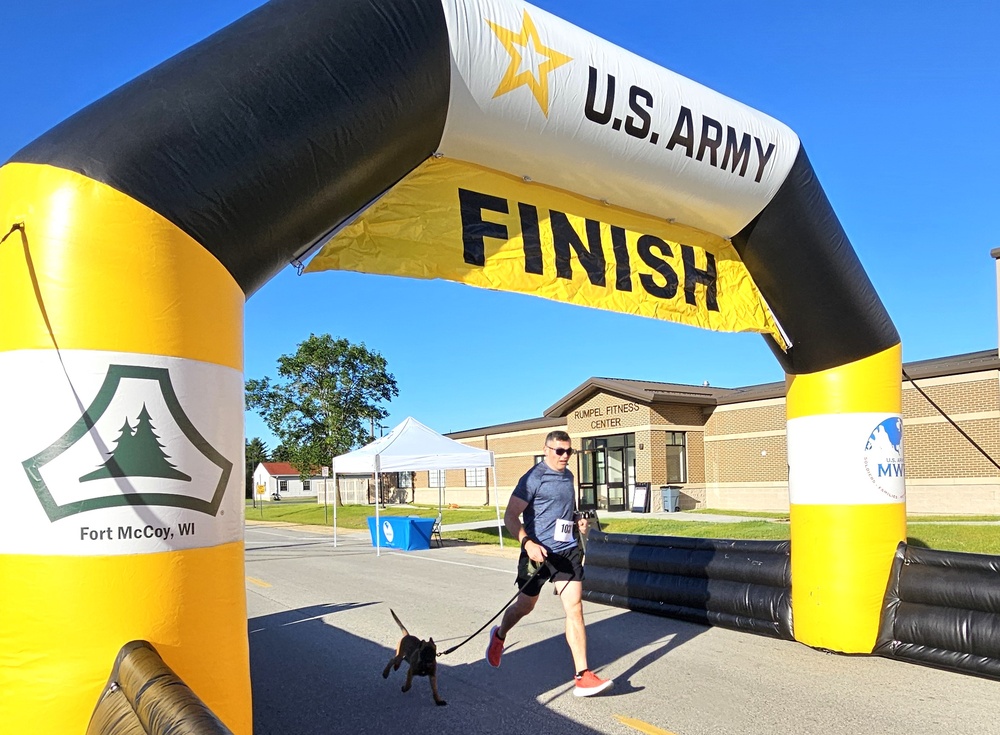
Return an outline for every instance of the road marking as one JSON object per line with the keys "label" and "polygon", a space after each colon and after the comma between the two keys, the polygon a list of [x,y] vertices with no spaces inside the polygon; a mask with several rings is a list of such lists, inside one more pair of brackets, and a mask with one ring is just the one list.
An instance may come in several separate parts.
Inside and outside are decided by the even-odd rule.
{"label": "road marking", "polygon": [[270,588],[272,585],[266,582],[252,577],[246,576],[246,580],[251,583],[264,588]]}
{"label": "road marking", "polygon": [[315,541],[308,539],[300,539],[297,541],[293,539],[288,539],[285,543],[277,541],[261,541],[245,542],[245,547],[249,550],[272,549],[287,549],[305,547],[332,546],[332,541]]}
{"label": "road marking", "polygon": [[620,722],[647,735],[675,735],[674,733],[657,727],[643,721],[615,714],[615,718]]}
{"label": "road marking", "polygon": [[397,556],[401,558],[416,559],[438,563],[442,563],[462,566],[491,571],[512,574],[516,575],[516,571],[508,569],[500,569],[492,567],[465,563],[458,562],[440,559],[435,559],[426,557],[410,555],[402,553],[391,553],[387,555]]}
{"label": "road marking", "polygon": [[[255,527],[251,532],[264,535],[290,539],[302,539],[301,533],[311,533],[307,531],[300,531],[295,534],[277,533],[264,530]],[[324,534],[314,534],[315,535],[326,535]]]}

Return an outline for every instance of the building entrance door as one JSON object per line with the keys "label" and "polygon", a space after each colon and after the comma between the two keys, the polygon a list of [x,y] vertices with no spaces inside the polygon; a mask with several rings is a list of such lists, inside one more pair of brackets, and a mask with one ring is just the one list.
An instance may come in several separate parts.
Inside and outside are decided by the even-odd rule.
{"label": "building entrance door", "polygon": [[626,434],[606,437],[587,437],[582,440],[582,448],[578,455],[579,499],[579,509],[599,509],[611,511],[626,510],[635,480],[635,457],[634,434]]}
{"label": "building entrance door", "polygon": [[606,508],[610,511],[620,511],[626,509],[625,488],[626,467],[625,460],[625,447],[607,447],[607,499]]}
{"label": "building entrance door", "polygon": [[578,507],[582,510],[592,510],[605,506],[599,504],[599,490],[605,486],[605,467],[604,448],[597,449],[593,448],[585,448],[578,453],[578,464],[579,490]]}

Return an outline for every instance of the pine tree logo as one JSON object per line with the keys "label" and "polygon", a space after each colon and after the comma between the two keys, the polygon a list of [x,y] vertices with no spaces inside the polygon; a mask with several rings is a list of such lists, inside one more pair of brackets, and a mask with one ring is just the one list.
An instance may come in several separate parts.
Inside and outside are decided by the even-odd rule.
{"label": "pine tree logo", "polygon": [[[51,522],[85,511],[130,505],[165,506],[184,508],[215,516],[218,512],[232,472],[233,462],[227,459],[204,438],[186,414],[175,391],[167,368],[111,364],[104,380],[93,401],[74,424],[45,450],[22,462],[26,475]],[[123,380],[152,381],[162,398],[162,404],[186,441],[220,472],[211,500],[207,500],[180,492],[124,492],[120,489],[110,494],[59,503],[53,496],[42,474],[44,468],[90,433],[115,399]],[[169,448],[161,443],[153,418],[144,402],[132,426],[127,414],[104,464],[77,479],[81,484],[99,480],[145,478],[191,483],[193,478],[171,462]],[[159,416],[161,423],[167,416]]]}
{"label": "pine tree logo", "polygon": [[158,436],[154,431],[151,419],[145,404],[137,419],[138,423],[134,431],[126,418],[110,457],[100,468],[80,478],[80,482],[116,477],[151,477],[180,480],[190,482],[191,476],[177,470],[175,466],[169,462]]}

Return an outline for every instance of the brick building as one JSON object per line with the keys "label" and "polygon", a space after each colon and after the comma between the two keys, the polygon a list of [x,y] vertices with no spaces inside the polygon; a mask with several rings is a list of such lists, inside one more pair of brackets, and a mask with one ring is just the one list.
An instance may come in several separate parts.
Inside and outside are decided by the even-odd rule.
{"label": "brick building", "polygon": [[[662,509],[660,486],[679,488],[678,505],[681,509],[703,508],[788,511],[784,382],[732,389],[594,377],[570,392],[537,418],[449,434],[450,438],[495,452],[498,489],[492,477],[461,471],[415,474],[413,492],[416,502],[437,502],[438,484],[444,484],[446,503],[491,504],[496,491],[504,504],[519,476],[539,460],[545,434],[561,427],[570,433],[577,452],[570,465],[578,481],[581,508],[630,509],[636,483],[650,483],[651,510]],[[932,405],[931,401],[993,458],[1000,458],[1000,364],[997,349],[905,364],[903,390],[904,451],[909,513],[1000,514],[1000,471]]]}

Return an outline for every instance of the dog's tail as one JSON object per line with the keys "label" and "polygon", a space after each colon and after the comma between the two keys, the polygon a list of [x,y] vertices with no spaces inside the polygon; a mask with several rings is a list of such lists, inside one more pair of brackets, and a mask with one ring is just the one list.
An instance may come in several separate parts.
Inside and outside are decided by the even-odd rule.
{"label": "dog's tail", "polygon": [[393,618],[401,630],[404,635],[409,635],[408,631],[400,620],[396,615],[390,607],[390,612]]}

